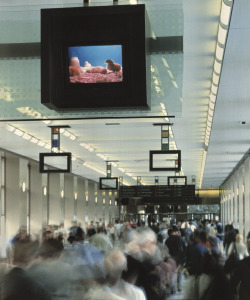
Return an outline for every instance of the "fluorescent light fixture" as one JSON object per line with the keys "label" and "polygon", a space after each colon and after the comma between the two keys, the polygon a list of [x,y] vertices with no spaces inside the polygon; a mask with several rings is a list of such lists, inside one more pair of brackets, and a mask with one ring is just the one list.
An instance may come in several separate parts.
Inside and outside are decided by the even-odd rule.
{"label": "fluorescent light fixture", "polygon": [[224,48],[220,47],[218,43],[217,42],[216,51],[216,58],[220,61],[224,60],[223,59],[224,52]]}
{"label": "fluorescent light fixture", "polygon": [[175,88],[178,88],[178,86],[176,82],[177,81],[172,80],[172,82]]}
{"label": "fluorescent light fixture", "polygon": [[52,147],[48,144],[47,144],[43,147],[46,147],[44,148],[50,150],[51,148]]}
{"label": "fluorescent light fixture", "polygon": [[219,24],[218,39],[218,40],[220,44],[225,45],[227,36],[227,30],[225,29],[220,25]]}
{"label": "fluorescent light fixture", "polygon": [[221,12],[220,20],[222,24],[228,26],[229,24],[231,12],[231,7],[227,5],[226,5],[224,1],[222,1]]}
{"label": "fluorescent light fixture", "polygon": [[211,127],[212,125],[212,120],[211,122],[208,118],[207,123],[207,127]]}
{"label": "fluorescent light fixture", "polygon": [[217,94],[218,88],[219,87],[217,87],[213,84],[212,83],[211,90],[213,94]]}
{"label": "fluorescent light fixture", "polygon": [[72,134],[68,137],[72,140],[76,140],[76,136],[75,136]]}
{"label": "fluorescent light fixture", "polygon": [[61,198],[64,198],[64,190],[62,189],[60,194]]}
{"label": "fluorescent light fixture", "polygon": [[[153,31],[152,32],[152,37],[155,41],[156,39],[156,37]],[[132,1],[134,0],[129,0]]]}
{"label": "fluorescent light fixture", "polygon": [[97,156],[106,161],[108,159],[107,156],[106,156],[102,154],[96,154]]}
{"label": "fluorescent light fixture", "polygon": [[127,173],[125,174],[131,177],[134,176],[130,173]]}
{"label": "fluorescent light fixture", "polygon": [[160,103],[161,109],[165,109],[165,107],[164,103]]}
{"label": "fluorescent light fixture", "polygon": [[38,144],[39,146],[44,147],[46,143],[42,141],[39,141]]}
{"label": "fluorescent light fixture", "polygon": [[154,84],[155,82],[155,85],[159,86],[159,82],[158,79],[155,79]]}
{"label": "fluorescent light fixture", "polygon": [[69,133],[69,132],[65,130],[63,134],[64,136],[69,137],[70,137],[71,133]]}
{"label": "fluorescent light fixture", "polygon": [[63,134],[65,131],[65,129],[63,128],[61,128],[59,129],[61,134]]}
{"label": "fluorescent light fixture", "polygon": [[215,58],[214,67],[214,71],[218,74],[220,74],[221,70],[221,65],[222,67],[221,63],[219,63]]}
{"label": "fluorescent light fixture", "polygon": [[119,166],[114,162],[111,162],[111,165],[115,167]]}
{"label": "fluorescent light fixture", "polygon": [[18,129],[15,129],[14,134],[16,134],[18,136],[22,137],[24,133],[24,132]]}
{"label": "fluorescent light fixture", "polygon": [[125,172],[125,169],[121,168],[118,168],[118,170],[122,171],[120,172]]}
{"label": "fluorescent light fixture", "polygon": [[212,116],[213,118],[214,111],[213,110],[209,108],[208,115]]}
{"label": "fluorescent light fixture", "polygon": [[[209,122],[210,121],[212,124],[213,117],[209,115],[208,116],[207,118]],[[210,129],[211,131],[211,128]]]}
{"label": "fluorescent light fixture", "polygon": [[172,70],[168,70],[168,73],[172,80],[173,79],[174,81],[174,77],[171,71]]}
{"label": "fluorescent light fixture", "polygon": [[13,132],[15,129],[15,127],[11,126],[13,125],[7,124],[6,127],[7,130],[11,132]]}
{"label": "fluorescent light fixture", "polygon": [[30,140],[31,138],[31,136],[29,134],[25,133],[24,134],[22,137],[26,140]]}
{"label": "fluorescent light fixture", "polygon": [[51,121],[49,120],[46,120],[42,121],[42,122],[47,125],[51,123]]}
{"label": "fluorescent light fixture", "polygon": [[211,92],[210,97],[210,101],[213,103],[215,103],[216,99],[216,95],[213,95]]}
{"label": "fluorescent light fixture", "polygon": [[165,67],[169,68],[169,66],[165,58],[162,57],[162,60]]}
{"label": "fluorescent light fixture", "polygon": [[168,122],[169,122],[169,118],[163,118]]}
{"label": "fluorescent light fixture", "polygon": [[215,104],[214,103],[210,101],[209,106],[210,109],[214,110],[215,106]]}
{"label": "fluorescent light fixture", "polygon": [[221,77],[214,72],[213,73],[213,80],[212,80],[214,84],[218,85],[219,83],[219,79]]}

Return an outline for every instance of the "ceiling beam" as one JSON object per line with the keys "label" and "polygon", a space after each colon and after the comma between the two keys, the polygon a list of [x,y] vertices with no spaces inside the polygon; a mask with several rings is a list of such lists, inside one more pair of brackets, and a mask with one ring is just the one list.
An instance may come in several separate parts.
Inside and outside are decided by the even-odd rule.
{"label": "ceiling beam", "polygon": [[[41,43],[9,43],[7,44],[0,44],[0,58],[4,58],[31,57],[40,57],[41,53],[40,47]],[[149,43],[149,54],[164,53],[176,53],[183,52],[183,36],[173,36],[171,37],[158,37],[155,39],[150,38]]]}

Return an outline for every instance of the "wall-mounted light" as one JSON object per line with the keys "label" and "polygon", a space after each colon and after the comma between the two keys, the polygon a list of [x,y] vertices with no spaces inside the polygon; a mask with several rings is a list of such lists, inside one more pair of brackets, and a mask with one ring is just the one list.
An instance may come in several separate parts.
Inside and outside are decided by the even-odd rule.
{"label": "wall-mounted light", "polygon": [[63,197],[64,199],[64,190],[62,189],[60,194],[62,199]]}
{"label": "wall-mounted light", "polygon": [[76,191],[74,194],[74,199],[77,200],[78,194]]}
{"label": "wall-mounted light", "polygon": [[110,207],[112,204],[112,200],[110,198],[109,203]]}
{"label": "wall-mounted light", "polygon": [[48,187],[44,186],[43,191],[43,195],[46,196],[47,194],[47,188]]}
{"label": "wall-mounted light", "polygon": [[85,197],[86,202],[88,202],[88,194],[86,194]]}
{"label": "wall-mounted light", "polygon": [[103,205],[105,205],[105,201],[106,202],[104,197],[103,200]]}
{"label": "wall-mounted light", "polygon": [[115,206],[117,206],[117,201],[115,201]]}
{"label": "wall-mounted light", "polygon": [[98,201],[98,199],[96,195],[95,197],[95,203],[99,202]]}
{"label": "wall-mounted light", "polygon": [[23,181],[21,187],[23,192],[27,191],[26,190],[26,183],[24,182]]}

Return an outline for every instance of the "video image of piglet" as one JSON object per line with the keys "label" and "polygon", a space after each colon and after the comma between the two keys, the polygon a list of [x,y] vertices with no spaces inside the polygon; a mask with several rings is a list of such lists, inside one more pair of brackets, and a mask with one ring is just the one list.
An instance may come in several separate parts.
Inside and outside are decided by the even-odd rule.
{"label": "video image of piglet", "polygon": [[98,83],[102,83],[123,82],[122,53],[122,45],[99,45],[97,46],[78,46],[68,47],[69,67],[69,82],[74,84],[75,83],[79,84]]}

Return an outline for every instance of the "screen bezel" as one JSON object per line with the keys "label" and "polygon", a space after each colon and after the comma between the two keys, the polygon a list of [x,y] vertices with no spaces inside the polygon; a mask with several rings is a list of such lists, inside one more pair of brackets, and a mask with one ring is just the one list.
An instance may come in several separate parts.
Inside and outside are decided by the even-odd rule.
{"label": "screen bezel", "polygon": [[170,184],[170,180],[173,179],[185,179],[185,183],[183,184],[177,184],[177,185],[186,186],[187,184],[187,176],[168,176],[168,185],[171,186],[176,186],[176,185]]}
{"label": "screen bezel", "polygon": [[[99,189],[102,190],[117,190],[118,188],[118,177],[110,177],[112,178],[104,177],[100,177],[99,180]],[[116,182],[116,186],[115,188],[109,187],[108,186],[104,187],[103,186],[102,181],[104,180],[115,180]]]}
{"label": "screen bezel", "polygon": [[[166,151],[156,150],[150,150],[149,155],[150,153],[150,157],[149,166],[150,171],[180,171],[181,169],[181,150],[170,150]],[[162,168],[156,167],[158,168],[153,167],[153,157],[155,154],[158,155],[163,154],[161,155],[170,154],[178,154],[178,167],[176,168]]]}
{"label": "screen bezel", "polygon": [[[40,173],[70,173],[71,171],[71,153],[66,152],[64,153],[39,153],[39,167]],[[45,164],[44,161],[45,157],[53,157],[51,156],[58,157],[65,156],[67,159],[67,169],[59,169],[49,165]],[[54,169],[49,169],[49,167],[53,168]],[[44,167],[48,167],[48,169],[47,169]]]}

